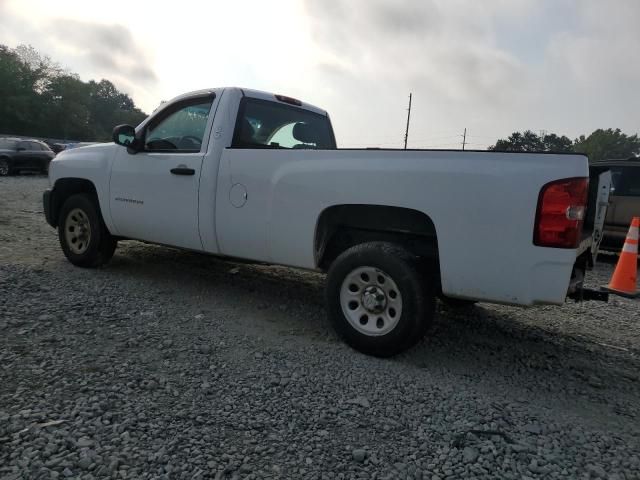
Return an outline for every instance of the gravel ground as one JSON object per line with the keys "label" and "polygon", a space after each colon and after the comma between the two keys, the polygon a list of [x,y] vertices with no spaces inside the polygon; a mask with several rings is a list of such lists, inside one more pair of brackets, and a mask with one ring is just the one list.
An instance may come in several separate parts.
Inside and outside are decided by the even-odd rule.
{"label": "gravel ground", "polygon": [[[482,304],[464,313],[440,307],[431,335],[409,352],[389,361],[366,357],[348,348],[336,338],[325,318],[322,296],[324,278],[317,274],[276,267],[251,266],[135,242],[122,242],[111,264],[93,272],[70,266],[59,249],[56,233],[44,221],[40,199],[48,180],[44,176],[0,177],[0,478],[220,478],[424,479],[465,478],[523,479],[527,478],[640,479],[640,302],[615,298],[608,304],[592,302],[526,309]],[[594,284],[604,283],[612,272],[611,258],[592,274]]]}

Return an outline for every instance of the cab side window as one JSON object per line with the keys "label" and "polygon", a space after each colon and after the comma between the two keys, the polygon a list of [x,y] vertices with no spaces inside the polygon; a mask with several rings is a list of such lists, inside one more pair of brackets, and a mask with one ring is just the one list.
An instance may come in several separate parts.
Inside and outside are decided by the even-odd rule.
{"label": "cab side window", "polygon": [[162,114],[157,119],[153,119],[147,127],[145,133],[145,150],[177,153],[181,152],[186,153],[200,152],[213,99],[209,97],[189,101],[178,104]]}

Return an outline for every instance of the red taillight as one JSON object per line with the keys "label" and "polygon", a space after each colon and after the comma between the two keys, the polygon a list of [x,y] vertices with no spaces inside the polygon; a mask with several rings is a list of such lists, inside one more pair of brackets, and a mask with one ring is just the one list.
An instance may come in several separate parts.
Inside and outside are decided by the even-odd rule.
{"label": "red taillight", "polygon": [[571,178],[556,181],[546,184],[542,189],[539,196],[534,233],[534,244],[538,246],[575,249],[579,244],[588,196],[588,178]]}

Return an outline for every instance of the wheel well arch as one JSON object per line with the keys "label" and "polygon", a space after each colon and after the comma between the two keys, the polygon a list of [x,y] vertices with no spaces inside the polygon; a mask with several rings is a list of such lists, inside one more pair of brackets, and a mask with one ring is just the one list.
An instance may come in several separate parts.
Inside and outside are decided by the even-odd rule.
{"label": "wheel well arch", "polygon": [[336,257],[345,250],[355,245],[371,241],[386,241],[399,244],[418,257],[436,266],[439,270],[437,234],[433,220],[425,213],[411,208],[363,204],[348,204],[331,206],[322,211],[317,220],[314,241],[314,254],[316,266],[325,272]]}
{"label": "wheel well arch", "polygon": [[92,181],[81,178],[68,177],[56,180],[53,187],[54,194],[52,197],[51,214],[54,225],[51,226],[57,226],[58,215],[65,201],[71,196],[80,193],[89,193],[95,195],[97,199],[97,191],[95,186]]}

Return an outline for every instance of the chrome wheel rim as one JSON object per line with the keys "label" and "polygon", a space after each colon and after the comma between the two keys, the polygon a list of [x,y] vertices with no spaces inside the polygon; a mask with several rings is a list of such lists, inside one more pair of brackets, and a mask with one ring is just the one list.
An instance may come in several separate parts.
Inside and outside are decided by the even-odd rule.
{"label": "chrome wheel rim", "polygon": [[5,160],[0,160],[0,175],[4,176],[8,175],[9,170],[9,166],[7,161]]}
{"label": "chrome wheel rim", "polygon": [[396,327],[402,313],[402,296],[394,280],[385,272],[374,267],[364,266],[352,270],[343,280],[340,291],[340,302],[343,313],[351,326],[359,332],[369,336],[379,336],[387,334]]}
{"label": "chrome wheel rim", "polygon": [[88,248],[91,237],[91,227],[88,217],[84,211],[78,208],[71,210],[67,216],[64,227],[66,241],[69,248],[73,253],[79,255],[85,253]]}

